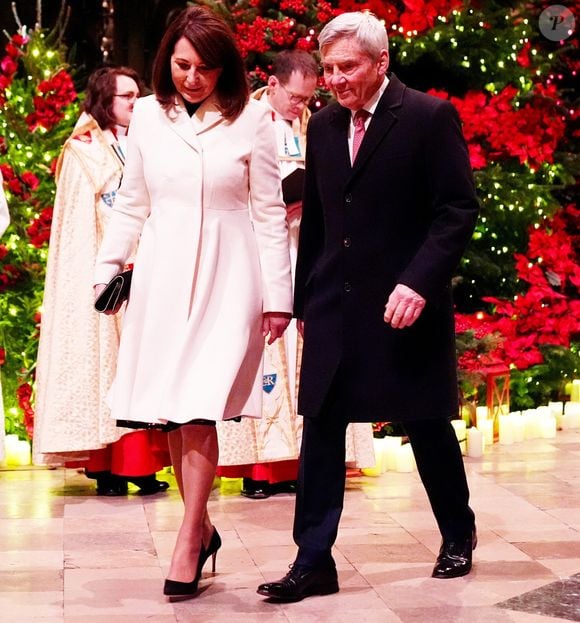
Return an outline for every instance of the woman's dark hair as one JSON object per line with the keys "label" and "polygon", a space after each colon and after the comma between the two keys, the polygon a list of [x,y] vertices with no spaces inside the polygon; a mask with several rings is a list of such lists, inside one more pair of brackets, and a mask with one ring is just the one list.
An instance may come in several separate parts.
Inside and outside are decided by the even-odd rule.
{"label": "woman's dark hair", "polygon": [[182,38],[187,39],[208,68],[222,68],[216,87],[216,93],[222,113],[227,119],[233,120],[241,113],[249,98],[249,90],[244,63],[231,30],[225,21],[204,7],[195,6],[184,9],[170,24],[162,39],[154,62],[152,78],[153,89],[160,104],[167,111],[173,106],[177,92],[171,73],[171,59],[176,43]]}
{"label": "woman's dark hair", "polygon": [[103,130],[109,129],[116,125],[117,121],[113,113],[113,108],[114,98],[116,91],[116,82],[117,76],[125,76],[134,80],[139,90],[139,94],[143,94],[143,85],[139,76],[136,71],[128,67],[120,66],[118,67],[105,67],[98,69],[91,74],[89,78],[86,90],[86,97],[83,106],[83,110],[92,116]]}

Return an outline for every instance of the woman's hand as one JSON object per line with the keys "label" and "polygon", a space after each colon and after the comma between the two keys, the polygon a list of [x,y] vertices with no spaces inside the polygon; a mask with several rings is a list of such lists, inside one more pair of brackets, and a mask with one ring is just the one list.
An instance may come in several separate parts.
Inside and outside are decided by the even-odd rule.
{"label": "woman's hand", "polygon": [[267,343],[270,345],[277,339],[282,336],[288,325],[291,319],[291,314],[280,312],[267,312],[263,314],[262,329],[263,336],[265,337],[269,336]]}

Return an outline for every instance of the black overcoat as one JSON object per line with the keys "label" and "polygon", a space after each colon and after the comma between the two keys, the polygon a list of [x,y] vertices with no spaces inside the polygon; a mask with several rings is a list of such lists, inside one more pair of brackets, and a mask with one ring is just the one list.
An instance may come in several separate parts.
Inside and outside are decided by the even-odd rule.
{"label": "black overcoat", "polygon": [[[349,421],[399,421],[456,415],[458,404],[453,307],[450,280],[475,227],[478,206],[470,163],[457,112],[450,102],[409,89],[393,75],[374,112],[355,163],[351,168],[347,138],[351,112],[335,103],[314,114],[308,127],[305,186],[295,285],[295,317],[304,319],[305,327],[298,407],[299,414],[316,418],[335,375],[340,366],[340,401]],[[423,296],[428,302],[419,319],[409,328],[393,329],[382,320],[387,299],[397,283],[405,284]]]}

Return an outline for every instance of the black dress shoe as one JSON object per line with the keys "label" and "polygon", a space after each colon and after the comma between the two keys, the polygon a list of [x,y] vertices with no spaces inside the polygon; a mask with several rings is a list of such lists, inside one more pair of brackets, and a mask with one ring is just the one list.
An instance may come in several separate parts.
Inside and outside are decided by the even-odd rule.
{"label": "black dress shoe", "polygon": [[97,495],[110,497],[127,495],[128,492],[127,483],[123,478],[113,474],[109,471],[103,471],[95,472],[85,471],[85,475],[90,478],[96,480],[96,491]]}
{"label": "black dress shoe", "polygon": [[477,544],[477,539],[476,530],[474,526],[471,537],[457,541],[443,540],[437,560],[432,573],[432,577],[443,579],[459,577],[466,575],[471,571],[472,565],[472,553]]}
{"label": "black dress shoe", "polygon": [[122,496],[126,496],[128,492],[127,484],[124,482],[112,483],[108,482],[104,484],[98,482],[96,490],[98,496],[105,496],[109,497]]}
{"label": "black dress shoe", "polygon": [[284,578],[276,582],[265,583],[260,585],[257,590],[258,594],[280,601],[289,602],[299,601],[309,596],[333,594],[339,591],[337,574],[335,565],[312,568],[294,564]]}
{"label": "black dress shoe", "polygon": [[265,499],[271,496],[270,484],[266,481],[259,481],[248,478],[243,478],[243,487],[241,491],[242,496],[252,499]]}
{"label": "black dress shoe", "polygon": [[137,493],[140,495],[150,495],[165,491],[169,488],[169,483],[165,481],[157,480],[154,473],[150,475],[138,477],[125,477],[126,480],[137,486],[141,490]]}
{"label": "black dress shoe", "polygon": [[270,487],[271,494],[273,495],[281,493],[296,493],[297,487],[297,480],[290,480],[271,484]]}

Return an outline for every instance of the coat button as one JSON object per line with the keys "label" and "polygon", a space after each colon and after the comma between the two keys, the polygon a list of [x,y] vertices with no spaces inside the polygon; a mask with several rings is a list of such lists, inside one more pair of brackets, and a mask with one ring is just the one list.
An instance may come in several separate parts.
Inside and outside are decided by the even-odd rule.
{"label": "coat button", "polygon": [[349,282],[345,282],[343,288],[345,292],[350,292],[352,288],[351,284]]}
{"label": "coat button", "polygon": [[346,249],[347,248],[351,246],[351,238],[347,236],[347,238],[346,236],[343,241],[343,245]]}
{"label": "coat button", "polygon": [[345,195],[345,202],[347,203],[351,203],[352,201],[352,195],[349,193]]}

